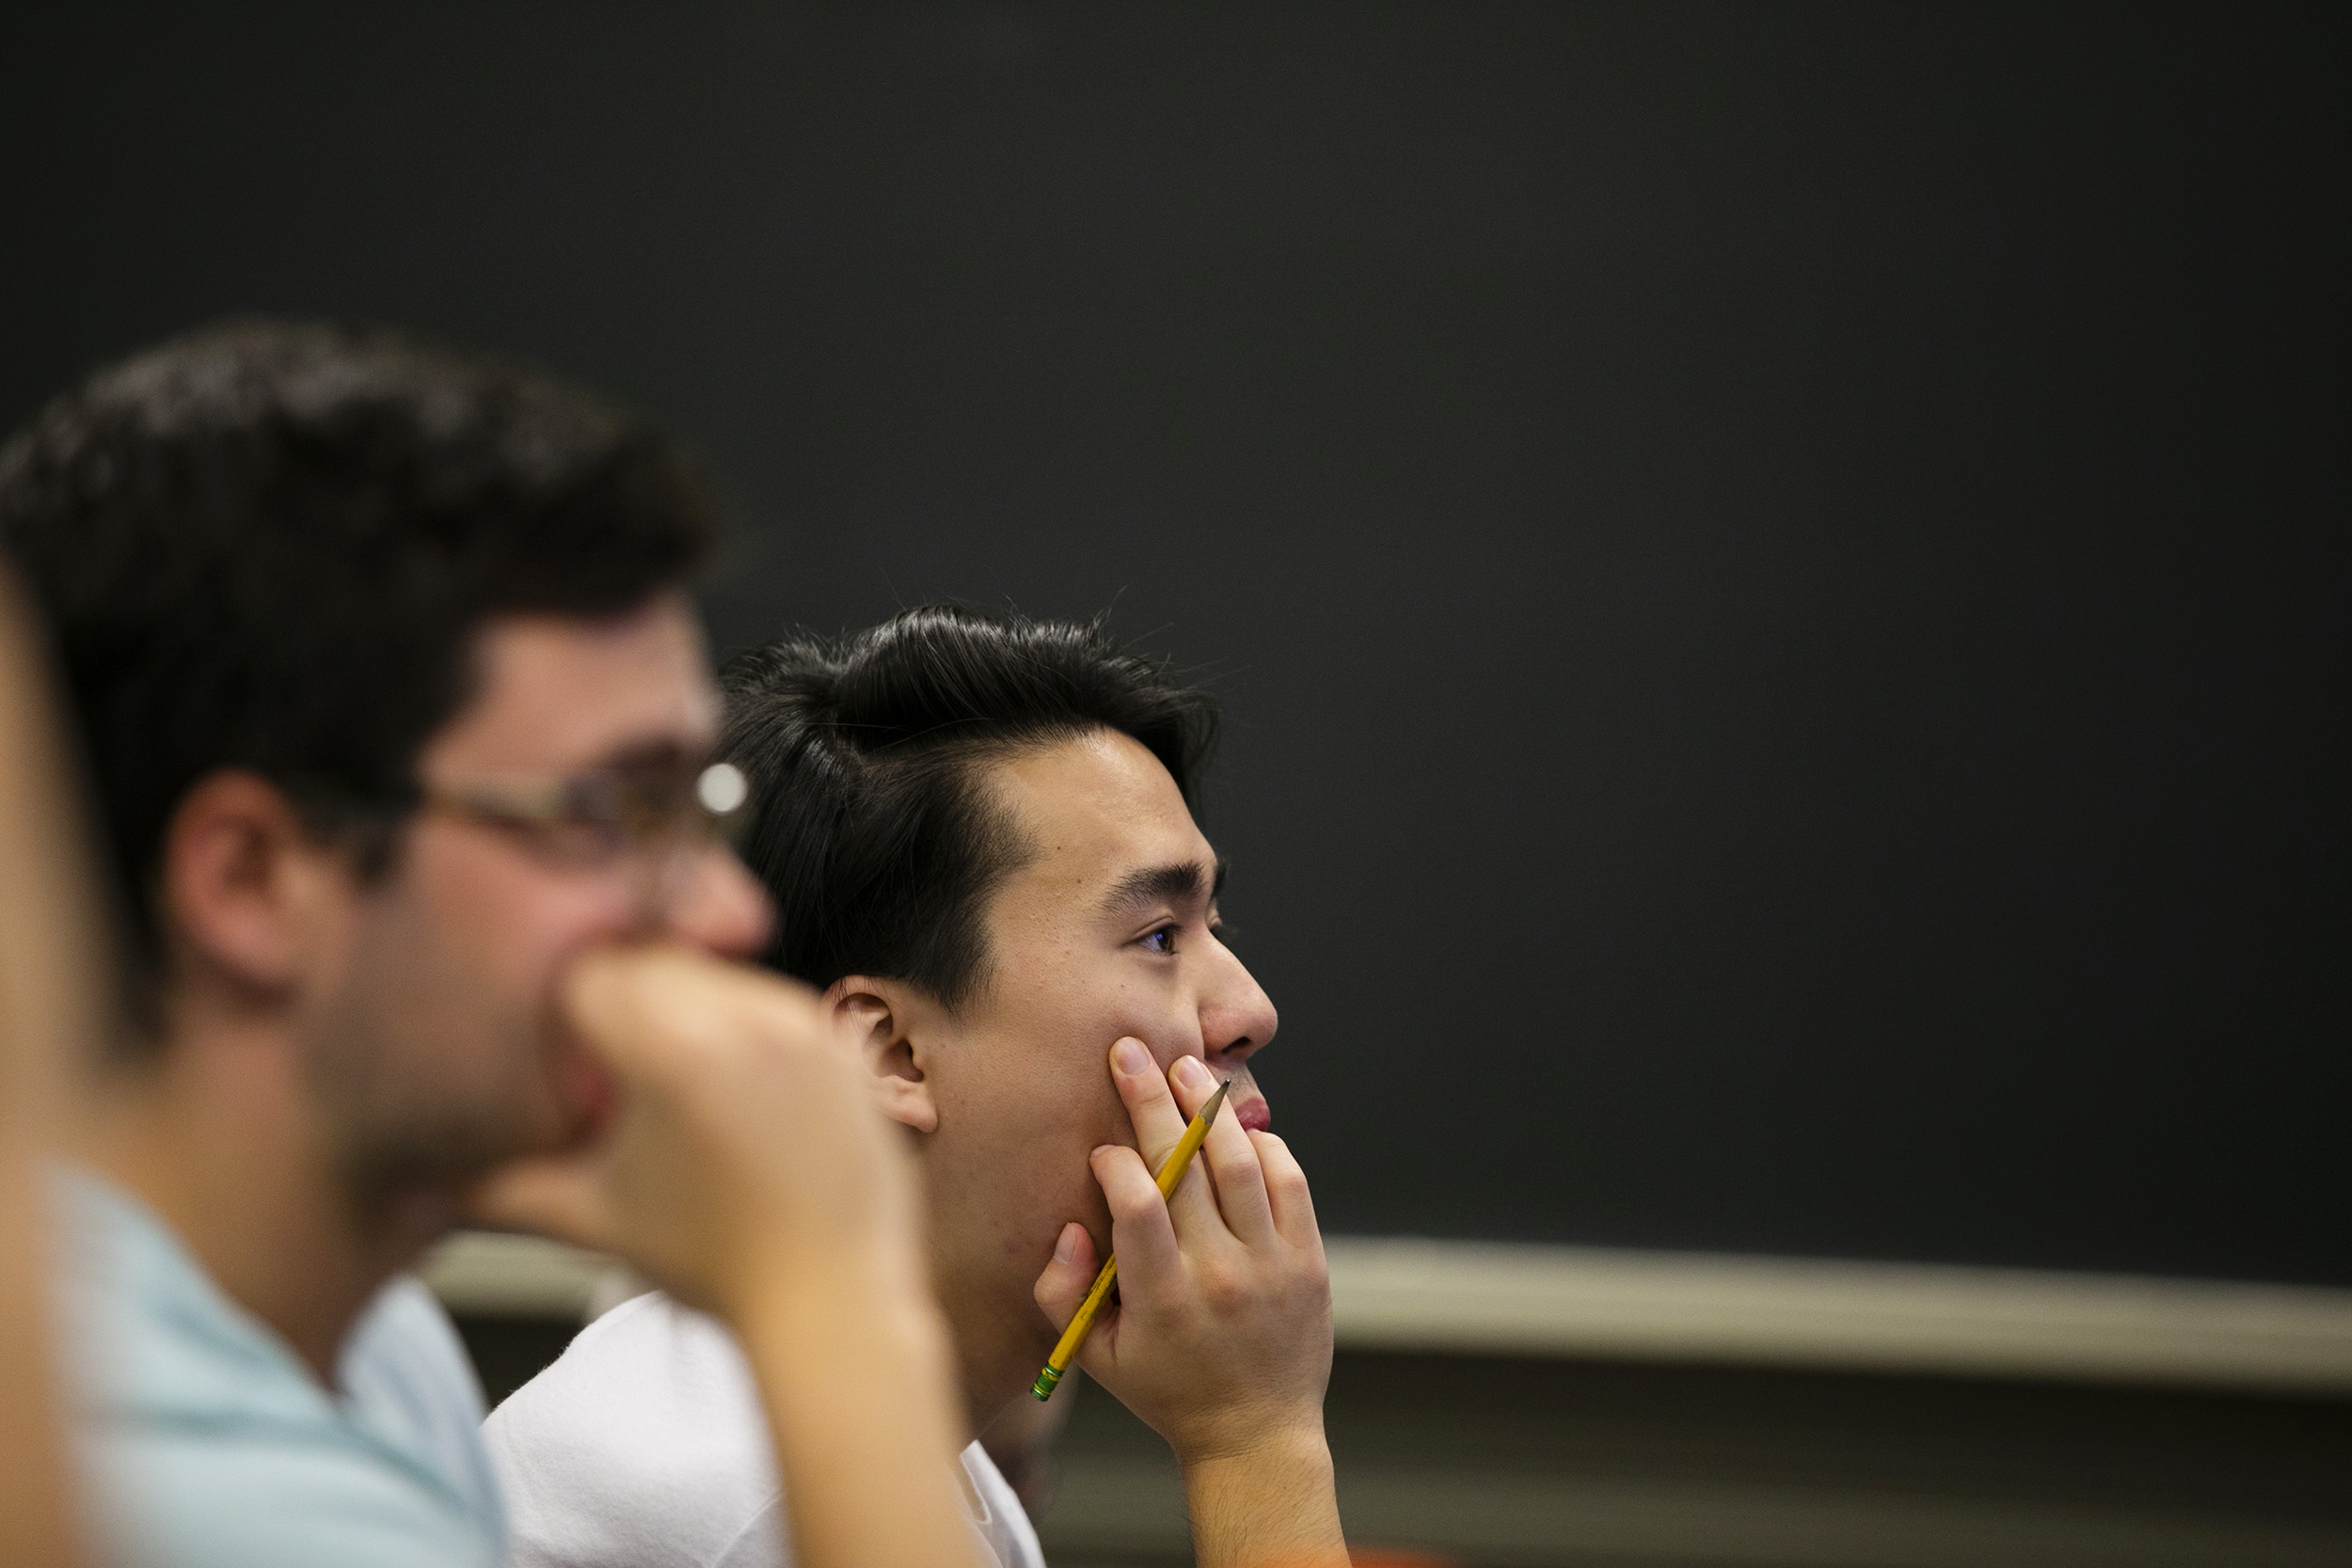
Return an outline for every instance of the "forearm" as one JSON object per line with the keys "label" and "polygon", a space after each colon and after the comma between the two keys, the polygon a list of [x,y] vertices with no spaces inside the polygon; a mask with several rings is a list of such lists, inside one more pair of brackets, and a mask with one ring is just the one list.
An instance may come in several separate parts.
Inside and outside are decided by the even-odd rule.
{"label": "forearm", "polygon": [[78,1559],[53,1304],[56,1262],[42,1162],[58,1132],[68,1075],[87,1064],[99,1036],[93,968],[103,952],[102,934],[87,895],[88,875],[76,857],[72,803],[65,795],[49,703],[23,629],[13,576],[0,561],[0,1557],[12,1564],[64,1565]]}
{"label": "forearm", "polygon": [[1337,1507],[1332,1460],[1320,1425],[1280,1436],[1248,1451],[1190,1460],[1183,1465],[1198,1568],[1346,1568],[1347,1553]]}
{"label": "forearm", "polygon": [[72,1492],[65,1461],[66,1435],[52,1354],[56,1330],[50,1317],[51,1264],[43,1221],[47,1198],[32,1159],[11,1130],[0,1125],[0,1388],[8,1391],[0,1410],[0,1553],[8,1562],[59,1568],[79,1559],[72,1526]]}
{"label": "forearm", "polygon": [[836,1279],[763,1293],[756,1305],[732,1316],[761,1389],[787,1505],[795,1561],[803,1568],[924,1568],[976,1561],[975,1540],[962,1516],[952,1469],[960,1445],[950,1403],[951,1359],[944,1326],[928,1298],[882,1300]]}

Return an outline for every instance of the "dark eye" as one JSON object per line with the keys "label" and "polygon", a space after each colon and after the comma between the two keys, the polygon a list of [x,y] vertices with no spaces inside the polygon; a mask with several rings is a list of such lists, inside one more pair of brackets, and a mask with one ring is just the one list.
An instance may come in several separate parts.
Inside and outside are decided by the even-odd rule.
{"label": "dark eye", "polygon": [[1157,953],[1171,954],[1175,951],[1176,926],[1170,925],[1153,930],[1141,939],[1147,949]]}

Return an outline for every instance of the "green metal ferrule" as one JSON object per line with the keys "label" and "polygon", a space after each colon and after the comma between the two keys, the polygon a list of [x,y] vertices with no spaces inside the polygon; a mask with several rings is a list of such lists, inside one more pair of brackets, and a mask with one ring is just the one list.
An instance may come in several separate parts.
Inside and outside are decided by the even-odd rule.
{"label": "green metal ferrule", "polygon": [[1036,1399],[1041,1402],[1048,1400],[1063,1376],[1063,1371],[1048,1364],[1040,1373],[1030,1391]]}

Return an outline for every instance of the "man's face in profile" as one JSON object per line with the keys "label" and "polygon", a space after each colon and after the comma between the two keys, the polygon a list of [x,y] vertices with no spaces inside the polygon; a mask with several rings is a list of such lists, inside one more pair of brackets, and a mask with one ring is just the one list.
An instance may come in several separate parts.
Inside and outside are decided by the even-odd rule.
{"label": "man's face in profile", "polygon": [[987,984],[958,1016],[944,1021],[924,1068],[939,1124],[923,1145],[943,1293],[958,1319],[984,1307],[1014,1344],[1049,1350],[1053,1334],[1029,1294],[1064,1222],[1080,1219],[1104,1254],[1111,1250],[1107,1212],[1088,1164],[1093,1147],[1136,1142],[1105,1065],[1111,1045],[1124,1035],[1142,1039],[1164,1069],[1184,1054],[1201,1057],[1217,1077],[1235,1079],[1232,1105],[1246,1126],[1265,1127],[1269,1110],[1246,1064],[1274,1035],[1278,1018],[1269,999],[1217,934],[1217,862],[1167,769],[1136,739],[1099,731],[989,766],[985,783],[1036,853],[998,888],[988,909]]}
{"label": "man's face in profile", "polygon": [[[558,1146],[592,1121],[600,1101],[600,1079],[553,1024],[554,987],[569,958],[596,942],[666,936],[735,956],[752,951],[766,933],[766,899],[730,853],[707,842],[679,841],[585,847],[555,831],[426,809],[412,823],[389,878],[355,893],[348,942],[308,1028],[315,1083],[341,1158],[367,1201],[465,1180],[505,1157]],[[711,747],[718,712],[698,627],[683,600],[671,594],[634,613],[599,623],[540,615],[495,620],[479,634],[475,697],[420,753],[419,779],[428,791],[540,787],[620,768],[692,768]]]}

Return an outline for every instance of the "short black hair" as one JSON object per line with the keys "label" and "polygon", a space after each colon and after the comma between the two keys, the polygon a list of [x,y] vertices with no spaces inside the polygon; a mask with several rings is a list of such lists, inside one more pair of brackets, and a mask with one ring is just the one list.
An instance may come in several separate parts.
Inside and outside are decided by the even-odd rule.
{"label": "short black hair", "polygon": [[366,326],[242,319],[194,331],[109,368],[49,404],[0,451],[0,533],[48,619],[98,791],[141,979],[153,982],[162,952],[151,894],[168,818],[195,783],[222,768],[249,769],[282,787],[318,831],[348,836],[370,874],[380,874],[417,800],[416,755],[469,696],[474,633],[486,617],[536,611],[596,619],[628,611],[691,577],[716,546],[717,515],[707,489],[677,449],[636,420],[585,395],[504,364]]}
{"label": "short black hair", "polygon": [[1102,622],[1042,621],[930,605],[843,639],[799,633],[734,657],[721,673],[728,708],[721,752],[753,780],[753,822],[742,853],[776,900],[777,920],[768,962],[820,988],[853,973],[911,982],[953,1009],[980,990],[989,974],[984,905],[993,890],[1031,850],[990,801],[977,768],[1028,749],[1107,729],[1133,736],[1165,766],[1189,806],[1195,805],[1217,732],[1214,699],[1171,678],[1165,665],[1119,648]]}

